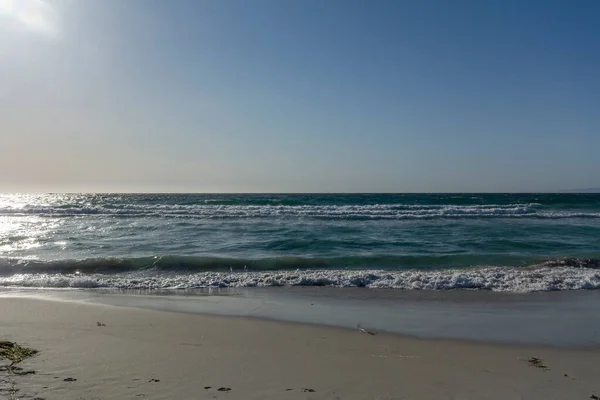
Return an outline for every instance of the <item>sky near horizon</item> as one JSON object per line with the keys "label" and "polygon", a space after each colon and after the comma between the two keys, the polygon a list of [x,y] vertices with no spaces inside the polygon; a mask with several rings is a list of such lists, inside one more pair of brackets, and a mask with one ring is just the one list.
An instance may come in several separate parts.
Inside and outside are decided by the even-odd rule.
{"label": "sky near horizon", "polygon": [[0,192],[22,191],[219,192],[425,192],[552,191],[600,186],[600,1],[594,0],[456,0],[357,1],[353,0],[0,0]]}

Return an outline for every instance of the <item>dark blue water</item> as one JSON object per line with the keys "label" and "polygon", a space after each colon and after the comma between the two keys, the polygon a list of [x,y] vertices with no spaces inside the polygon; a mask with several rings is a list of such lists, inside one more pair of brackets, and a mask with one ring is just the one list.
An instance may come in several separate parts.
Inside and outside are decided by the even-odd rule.
{"label": "dark blue water", "polygon": [[[20,286],[185,288],[211,285],[228,286],[253,286],[313,284],[344,286],[395,287],[406,289],[479,288],[494,290],[537,290],[592,289],[598,287],[597,262],[588,259],[600,258],[600,194],[262,194],[258,195],[188,194],[155,194],[113,195],[75,194],[21,195],[0,195],[0,286]],[[536,275],[525,275],[541,269],[544,274],[541,285],[531,287]]]}

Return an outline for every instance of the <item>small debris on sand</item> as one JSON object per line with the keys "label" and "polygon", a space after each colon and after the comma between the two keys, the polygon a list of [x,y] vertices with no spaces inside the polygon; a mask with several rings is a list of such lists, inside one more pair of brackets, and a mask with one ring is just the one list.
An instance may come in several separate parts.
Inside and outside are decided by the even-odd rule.
{"label": "small debris on sand", "polygon": [[64,379],[63,380],[63,381],[68,382],[73,382],[78,380],[75,378],[69,377]]}
{"label": "small debris on sand", "polygon": [[98,327],[103,327],[107,325],[104,323],[102,323],[98,321],[97,324]]}
{"label": "small debris on sand", "polygon": [[217,390],[221,392],[226,392],[231,391],[231,388],[223,387],[221,387]]}
{"label": "small debris on sand", "polygon": [[535,357],[531,357],[528,361],[530,366],[543,369],[547,369],[548,367],[543,363],[542,359]]}
{"label": "small debris on sand", "polygon": [[362,328],[360,324],[358,324],[357,327],[357,329],[363,333],[365,333],[371,335],[376,335],[376,332],[369,331],[363,328]]}

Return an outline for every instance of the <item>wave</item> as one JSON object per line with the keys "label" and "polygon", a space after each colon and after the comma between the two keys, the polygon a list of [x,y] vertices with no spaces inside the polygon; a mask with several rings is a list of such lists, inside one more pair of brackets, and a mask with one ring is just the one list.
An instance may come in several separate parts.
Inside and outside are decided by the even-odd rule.
{"label": "wave", "polygon": [[[0,265],[0,287],[79,288],[148,289],[190,289],[208,287],[326,286],[347,287],[388,288],[407,290],[434,290],[469,289],[522,292],[558,290],[600,289],[600,259],[568,258],[555,259],[520,267],[483,266],[456,268],[430,268],[380,269],[352,268],[326,268],[350,260],[341,258],[317,259],[287,257],[262,260],[254,260],[188,257],[149,257],[132,259],[100,259],[44,262],[28,260],[1,260]],[[384,261],[391,262],[398,257],[380,257],[376,258],[355,258],[355,263],[379,262]]]}
{"label": "wave", "polygon": [[532,267],[546,267],[551,268],[560,267],[600,269],[600,260],[592,258],[561,258],[542,261],[531,259],[527,265],[523,265],[523,257],[513,259],[507,256],[473,255],[439,255],[438,256],[408,255],[355,256],[337,257],[296,257],[290,256],[254,259],[248,258],[232,258],[201,256],[160,256],[129,258],[95,258],[79,260],[67,260],[41,261],[33,259],[0,259],[0,276],[7,276],[24,273],[31,274],[39,273],[68,274],[76,273],[91,274],[95,273],[110,274],[143,271],[153,271],[157,273],[231,272],[332,269],[348,270],[375,269],[397,270],[417,269],[430,270],[456,268],[469,266],[486,265],[493,261],[505,266]]}
{"label": "wave", "polygon": [[188,274],[172,274],[162,275],[143,273],[123,273],[110,275],[98,274],[20,274],[0,278],[0,286],[7,287],[50,288],[105,288],[127,290],[170,290],[193,289],[211,287],[262,287],[307,286],[384,288],[406,290],[451,290],[462,289],[510,292],[526,292],[600,289],[600,270],[591,268],[577,268],[568,266],[554,267],[545,266],[534,268],[486,267],[463,269],[425,271],[421,270],[393,271],[304,270],[263,272],[204,272]]}
{"label": "wave", "polygon": [[452,205],[386,204],[360,205],[263,205],[191,204],[113,204],[95,205],[44,206],[0,207],[0,216],[27,216],[32,215],[46,217],[107,216],[130,218],[143,217],[166,218],[231,219],[250,218],[298,218],[321,219],[373,219],[378,220],[395,219],[472,218],[533,218],[550,219],[573,218],[600,218],[600,212],[564,211],[547,211],[538,203],[521,204]]}

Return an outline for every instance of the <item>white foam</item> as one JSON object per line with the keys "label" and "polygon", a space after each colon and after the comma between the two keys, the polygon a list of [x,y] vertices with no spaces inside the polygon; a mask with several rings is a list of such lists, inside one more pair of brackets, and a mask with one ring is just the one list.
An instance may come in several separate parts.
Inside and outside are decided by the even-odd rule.
{"label": "white foam", "polygon": [[85,205],[68,207],[57,207],[50,205],[24,206],[8,206],[0,207],[0,215],[29,215],[52,216],[87,215],[110,215],[126,217],[143,217],[202,218],[206,219],[223,218],[258,218],[281,217],[301,217],[331,219],[408,219],[431,218],[506,217],[569,218],[600,218],[600,212],[573,212],[569,211],[551,212],[541,210],[539,203],[525,203],[527,204],[451,205],[386,204],[364,205],[224,205],[202,204],[187,205],[171,204],[121,204],[106,206]]}
{"label": "white foam", "polygon": [[406,290],[447,290],[460,289],[487,290],[503,292],[523,292],[600,289],[600,270],[588,268],[556,267],[523,268],[503,267],[486,267],[482,268],[425,271],[421,270],[397,271],[306,270],[259,272],[204,272],[189,274],[166,274],[160,275],[144,272],[105,275],[101,274],[74,274],[70,275],[54,274],[21,274],[0,278],[0,286],[9,287],[70,288],[107,288],[145,290],[160,289],[189,289],[207,287],[260,287],[283,286],[319,286],[342,287],[388,288]]}

